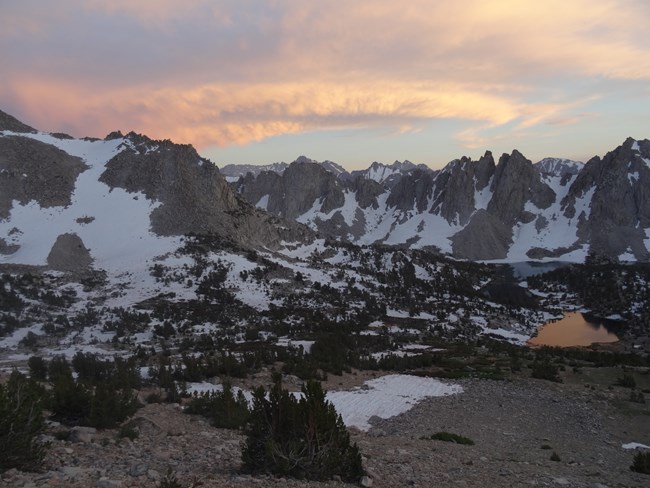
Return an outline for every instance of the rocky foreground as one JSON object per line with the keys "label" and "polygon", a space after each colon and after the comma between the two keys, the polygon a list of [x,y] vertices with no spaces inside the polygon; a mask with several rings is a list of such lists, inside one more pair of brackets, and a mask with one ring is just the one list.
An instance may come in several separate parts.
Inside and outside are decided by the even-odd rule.
{"label": "rocky foreground", "polygon": [[[593,386],[566,378],[564,385],[520,377],[511,381],[463,380],[464,394],[428,399],[401,416],[385,420],[376,419],[370,432],[353,431],[353,438],[360,446],[368,475],[361,485],[377,487],[450,487],[455,486],[482,487],[562,486],[588,488],[649,486],[650,476],[629,471],[635,451],[622,449],[622,445],[631,442],[650,444],[650,410],[646,404],[629,403],[629,390],[618,387]],[[67,440],[50,439],[51,445],[42,473],[5,472],[0,479],[1,486],[22,487],[158,487],[170,471],[183,487],[347,486],[338,480],[322,483],[264,477],[251,477],[240,472],[240,447],[244,438],[239,432],[212,428],[204,418],[183,414],[179,405],[149,404],[139,411],[129,424],[138,432],[137,438],[119,437],[116,430],[99,432],[86,428],[74,428]],[[439,431],[446,431],[465,436],[475,441],[473,446],[421,439]],[[560,461],[550,460],[554,452]]]}

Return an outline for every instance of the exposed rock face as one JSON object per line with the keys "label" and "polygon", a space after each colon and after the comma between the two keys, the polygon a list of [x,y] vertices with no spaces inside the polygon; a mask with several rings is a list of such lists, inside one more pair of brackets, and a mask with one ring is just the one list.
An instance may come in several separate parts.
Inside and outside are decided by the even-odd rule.
{"label": "exposed rock face", "polygon": [[69,205],[78,175],[88,167],[81,159],[72,156],[53,146],[35,140],[17,136],[0,137],[0,220],[8,218],[14,199],[23,205],[33,200],[44,208]]}
{"label": "exposed rock face", "polygon": [[496,169],[491,187],[493,195],[486,209],[501,222],[510,227],[519,221],[530,222],[531,218],[524,210],[525,204],[529,201],[541,209],[548,208],[554,201],[556,196],[552,189],[541,181],[531,162],[525,158],[522,154],[515,150],[511,155],[503,154]]}
{"label": "exposed rock face", "polygon": [[598,253],[610,256],[617,256],[627,251],[632,253],[639,260],[649,260],[650,256],[644,242],[646,236],[644,230],[650,227],[650,140],[637,141],[628,138],[623,144],[603,158],[593,157],[579,174],[562,203],[565,215],[574,216],[576,212],[575,207],[578,199],[583,197],[589,192],[593,192],[590,201],[590,212],[588,218],[583,218],[579,224],[583,241],[588,242],[592,250]]}
{"label": "exposed rock face", "polygon": [[311,162],[295,161],[280,175],[270,172],[263,172],[256,178],[250,173],[236,184],[240,192],[249,202],[257,203],[263,196],[268,195],[268,201],[267,210],[275,215],[289,219],[295,219],[313,207],[317,200],[321,201],[320,211],[326,213],[343,205],[345,199],[343,194],[342,185],[338,183],[336,176],[318,164]]}
{"label": "exposed rock face", "polygon": [[258,165],[249,165],[229,164],[219,168],[222,175],[230,177],[243,177],[250,173],[254,176],[258,176],[261,172],[271,172],[281,174],[285,171],[289,164],[282,162],[262,166]]}
{"label": "exposed rock face", "polygon": [[439,214],[445,218],[448,222],[463,225],[467,224],[472,214],[476,211],[475,192],[479,192],[486,188],[495,171],[495,164],[492,155],[489,151],[477,162],[472,162],[469,158],[463,157],[462,159],[453,161],[440,172],[435,181],[436,193],[431,212]]}
{"label": "exposed rock face", "polygon": [[433,191],[433,183],[434,177],[433,172],[417,169],[402,177],[393,188],[387,200],[387,205],[402,211],[408,211],[416,209],[419,213],[428,209],[428,201]]}
{"label": "exposed rock face", "polygon": [[[260,173],[256,176],[250,172],[240,178],[236,185],[238,191],[244,199],[251,203],[256,204],[265,196],[273,194],[278,191],[282,186],[282,178],[279,173],[271,171],[265,171]],[[282,199],[277,198],[276,202]]]}
{"label": "exposed rock face", "polygon": [[477,260],[504,259],[507,255],[508,249],[512,241],[512,229],[487,211],[483,209],[479,209],[472,217],[468,225],[462,230],[453,236],[452,241],[453,255],[464,259]]}
{"label": "exposed rock face", "polygon": [[50,252],[47,258],[48,266],[55,270],[66,271],[74,271],[81,270],[91,265],[93,260],[90,253],[79,236],[75,234],[66,233],[66,234],[59,235]]}
{"label": "exposed rock face", "polygon": [[21,122],[12,116],[0,110],[0,131],[25,132],[33,133],[37,132],[35,129]]}
{"label": "exposed rock face", "polygon": [[378,206],[377,198],[384,192],[384,188],[379,182],[364,178],[355,178],[350,185],[351,190],[355,192],[356,200],[360,208],[365,209],[371,207],[377,210]]}
{"label": "exposed rock face", "polygon": [[8,243],[4,238],[0,238],[0,255],[9,255],[15,253],[20,247],[19,245],[13,244]]}
{"label": "exposed rock face", "polygon": [[286,222],[281,224],[277,219],[256,209],[236,195],[212,163],[201,158],[192,146],[174,144],[168,141],[156,141],[156,150],[138,150],[138,145],[153,143],[149,139],[136,135],[128,134],[136,148],[122,151],[107,163],[100,180],[110,186],[123,188],[130,192],[142,192],[150,199],[162,202],[151,214],[152,231],[160,235],[181,235],[189,233],[211,233],[227,237],[246,246],[274,246],[284,240],[289,241],[308,239],[312,232],[296,223]]}

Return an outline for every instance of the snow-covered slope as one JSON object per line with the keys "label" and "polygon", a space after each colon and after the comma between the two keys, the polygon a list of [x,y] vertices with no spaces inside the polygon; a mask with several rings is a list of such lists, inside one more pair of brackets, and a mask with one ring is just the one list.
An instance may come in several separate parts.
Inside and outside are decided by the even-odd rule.
{"label": "snow-covered slope", "polygon": [[146,268],[159,256],[168,254],[179,247],[182,236],[189,233],[217,235],[246,247],[280,247],[283,242],[308,242],[312,235],[307,229],[294,222],[283,222],[240,199],[210,162],[200,157],[191,146],[176,145],[168,141],[154,141],[140,135],[113,133],[104,140],[79,139],[33,131],[13,131],[0,128],[0,263],[45,266],[55,269],[81,269],[90,266],[117,274]]}
{"label": "snow-covered slope", "polygon": [[19,134],[3,131],[0,137],[27,137],[53,146],[71,155],[81,158],[88,168],[80,174],[76,181],[70,204],[44,209],[33,200],[23,204],[14,200],[9,218],[0,222],[0,238],[4,239],[7,245],[18,248],[13,253],[0,255],[0,262],[34,265],[48,265],[48,256],[59,235],[69,233],[78,235],[90,252],[96,267],[122,272],[134,269],[138,264],[178,248],[179,237],[162,237],[154,234],[150,229],[150,214],[161,203],[147,198],[142,192],[130,193],[121,188],[111,188],[99,180],[107,162],[120,152],[132,146],[129,140],[122,138],[104,141],[96,141],[59,139],[45,133]]}

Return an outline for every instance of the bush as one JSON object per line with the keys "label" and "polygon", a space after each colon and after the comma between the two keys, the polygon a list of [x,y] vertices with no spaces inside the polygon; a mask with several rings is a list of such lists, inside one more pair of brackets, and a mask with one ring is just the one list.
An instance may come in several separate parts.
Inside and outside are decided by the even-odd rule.
{"label": "bush", "polygon": [[624,387],[629,388],[635,388],[636,386],[636,382],[633,376],[629,374],[626,373],[622,375],[624,376],[618,378],[615,384],[615,385]]}
{"label": "bush", "polygon": [[[70,371],[68,371],[68,375],[59,372],[53,382],[53,387],[51,391],[48,408],[52,413],[54,419],[67,425],[79,425],[83,423],[90,411],[91,393],[85,385],[75,382]],[[50,376],[53,372],[50,368]]]}
{"label": "bush", "polygon": [[100,428],[111,428],[117,425],[133,414],[140,406],[136,395],[128,388],[118,387],[114,382],[100,383],[93,387],[74,380],[70,371],[66,375],[63,367],[54,380],[50,396],[49,408],[52,412],[53,418],[67,425],[85,425]]}
{"label": "bush", "polygon": [[466,445],[474,445],[474,441],[469,438],[459,435],[443,431],[442,432],[438,432],[431,435],[429,439],[442,441],[449,442]]}
{"label": "bush", "polygon": [[551,456],[550,459],[552,461],[556,462],[560,462],[561,460],[560,456],[554,451]]}
{"label": "bush", "polygon": [[351,445],[349,435],[342,420],[331,403],[325,400],[325,393],[318,382],[310,381],[302,386],[303,397],[299,400],[281,387],[280,375],[275,375],[275,383],[267,400],[265,390],[261,387],[254,392],[252,412],[246,430],[247,438],[242,452],[243,466],[246,471],[254,473],[266,473],[312,480],[327,480],[338,474],[344,481],[354,482],[359,480],[363,474],[360,451],[356,445]]}
{"label": "bush", "polygon": [[214,426],[221,428],[238,429],[244,427],[249,417],[250,413],[248,403],[240,389],[235,397],[230,383],[226,382],[223,386],[223,391],[219,392],[212,391],[201,394],[193,398],[184,412],[191,414],[199,414],[211,419]]}
{"label": "bush", "polygon": [[532,370],[531,374],[532,378],[541,379],[561,383],[562,381],[559,375],[559,371],[557,366],[552,364],[547,361],[536,361],[531,365]]}
{"label": "bush", "polygon": [[42,412],[42,405],[43,389],[34,381],[17,372],[13,372],[7,384],[0,386],[0,473],[13,468],[24,470],[34,470],[38,468],[44,458],[46,446],[38,441],[38,437],[45,427]]}
{"label": "bush", "polygon": [[47,364],[43,358],[36,356],[31,356],[28,361],[28,364],[30,375],[33,379],[44,381],[47,379]]}
{"label": "bush", "polygon": [[139,437],[139,430],[132,422],[128,422],[120,427],[120,429],[118,432],[117,437],[121,439],[122,438],[128,438],[132,441]]}
{"label": "bush", "polygon": [[650,474],[650,451],[639,451],[635,456],[633,460],[633,464],[630,466],[630,470],[644,474]]}

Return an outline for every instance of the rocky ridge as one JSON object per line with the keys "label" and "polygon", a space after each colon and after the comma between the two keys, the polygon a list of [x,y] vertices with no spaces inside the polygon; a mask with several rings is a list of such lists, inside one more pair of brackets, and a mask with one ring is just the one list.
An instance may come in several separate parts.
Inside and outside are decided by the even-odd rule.
{"label": "rocky ridge", "polygon": [[291,164],[282,174],[265,172],[240,178],[233,186],[247,200],[272,213],[301,221],[324,236],[364,244],[381,243],[436,248],[455,257],[478,260],[502,259],[512,261],[547,259],[582,261],[590,251],[616,259],[649,261],[650,224],[648,220],[650,177],[650,141],[629,140],[602,158],[596,157],[585,164],[559,158],[547,158],[534,164],[518,151],[502,155],[497,164],[489,151],[476,162],[465,157],[451,162],[439,171],[406,162],[389,166],[373,163],[366,171],[355,171],[344,176],[336,172],[323,184],[328,177],[322,165],[304,158]]}

